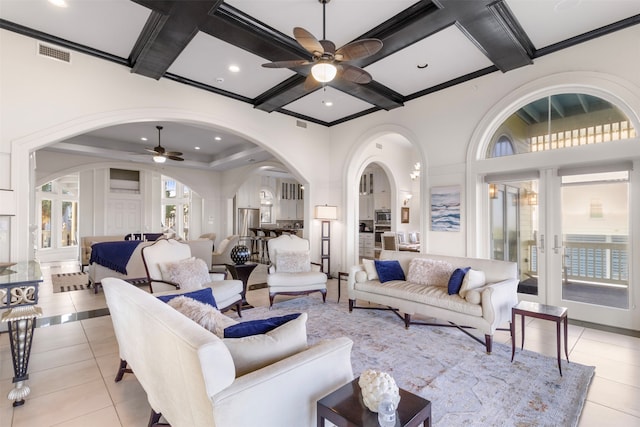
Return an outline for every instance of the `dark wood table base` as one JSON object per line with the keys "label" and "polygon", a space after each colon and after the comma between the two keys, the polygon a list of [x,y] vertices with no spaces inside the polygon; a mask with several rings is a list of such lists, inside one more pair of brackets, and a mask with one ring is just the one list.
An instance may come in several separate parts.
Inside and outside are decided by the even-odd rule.
{"label": "dark wood table base", "polygon": [[516,338],[515,329],[515,318],[517,314],[521,315],[521,328],[522,332],[521,349],[523,349],[525,336],[525,324],[524,320],[526,316],[553,321],[556,323],[557,344],[557,358],[560,375],[562,377],[561,360],[561,323],[564,323],[564,338],[565,356],[569,364],[568,349],[568,339],[567,335],[568,331],[568,309],[564,307],[551,306],[527,301],[520,301],[517,305],[512,308],[511,332],[512,348],[512,355],[511,362],[513,362],[515,354],[515,342]]}
{"label": "dark wood table base", "polygon": [[[360,388],[358,384],[359,377],[323,398],[317,402],[317,427],[325,427],[325,419],[340,427],[379,427],[377,414],[369,410],[362,401]],[[431,402],[404,389],[400,389],[401,398],[398,406],[396,427],[431,427]]]}

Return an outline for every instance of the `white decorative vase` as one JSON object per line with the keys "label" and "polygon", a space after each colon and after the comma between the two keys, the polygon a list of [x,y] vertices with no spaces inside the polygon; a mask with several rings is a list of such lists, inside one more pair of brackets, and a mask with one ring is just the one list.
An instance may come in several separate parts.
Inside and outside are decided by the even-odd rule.
{"label": "white decorative vase", "polygon": [[361,373],[359,380],[359,384],[365,406],[373,412],[377,412],[383,394],[389,394],[396,407],[397,407],[400,400],[399,389],[394,380],[389,374],[369,369]]}

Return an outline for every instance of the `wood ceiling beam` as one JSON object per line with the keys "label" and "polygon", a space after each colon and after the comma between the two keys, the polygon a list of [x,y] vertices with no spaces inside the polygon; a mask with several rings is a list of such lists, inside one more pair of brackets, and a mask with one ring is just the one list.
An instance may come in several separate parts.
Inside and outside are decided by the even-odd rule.
{"label": "wood ceiling beam", "polygon": [[152,10],[150,15],[130,55],[131,71],[157,80],[163,76],[171,65],[198,32],[199,26],[209,18],[224,0],[207,0],[187,1],[167,0],[163,1],[143,0],[132,0],[135,2]]}

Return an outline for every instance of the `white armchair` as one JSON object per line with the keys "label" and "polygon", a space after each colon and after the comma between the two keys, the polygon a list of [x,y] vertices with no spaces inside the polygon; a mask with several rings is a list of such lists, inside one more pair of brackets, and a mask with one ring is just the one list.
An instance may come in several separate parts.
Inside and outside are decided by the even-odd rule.
{"label": "white armchair", "polygon": [[268,243],[268,247],[271,263],[267,280],[269,291],[270,306],[272,306],[275,296],[279,294],[286,295],[304,295],[314,292],[321,292],[324,303],[326,299],[326,291],[327,275],[320,271],[320,265],[311,263],[309,256],[309,241],[290,234],[284,234],[278,237],[270,239]]}
{"label": "white armchair", "polygon": [[215,265],[234,264],[230,257],[231,251],[239,242],[239,235],[231,235],[222,240],[218,246],[218,248],[212,255],[212,264]]}
{"label": "white armchair", "polygon": [[[200,240],[183,243],[173,239],[163,239],[155,242],[151,245],[144,247],[142,251],[142,257],[152,293],[181,290],[187,291],[195,288],[210,287],[212,291],[219,309],[222,311],[235,306],[239,316],[241,316],[241,310],[243,285],[241,280],[225,280],[225,274],[209,273],[211,265],[210,256],[212,250],[213,240]],[[190,261],[193,255],[203,256],[210,255],[202,261],[207,266],[199,269],[198,265]],[[192,254],[191,243],[195,246]]]}

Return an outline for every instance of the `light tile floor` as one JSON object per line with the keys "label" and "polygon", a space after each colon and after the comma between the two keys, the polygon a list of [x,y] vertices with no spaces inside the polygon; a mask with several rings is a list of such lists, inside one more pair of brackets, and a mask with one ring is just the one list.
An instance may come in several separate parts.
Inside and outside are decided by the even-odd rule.
{"label": "light tile floor", "polygon": [[[0,427],[46,426],[67,427],[128,427],[147,425],[150,412],[145,393],[133,375],[126,375],[122,381],[116,384],[114,378],[119,362],[117,347],[109,315],[36,328],[29,369],[31,393],[22,407],[13,408],[6,396],[11,388],[13,375],[8,334],[0,334]],[[640,338],[569,324],[570,361],[596,366],[596,375],[591,385],[579,426],[640,426]],[[105,307],[104,294],[86,290],[52,294],[51,274],[78,270],[75,263],[43,264],[44,283],[41,288],[39,306],[43,308],[45,317],[71,315]],[[555,325],[551,322],[527,318],[525,348],[555,357]],[[255,306],[268,306],[268,294],[266,289],[248,291],[247,299]],[[337,300],[337,279],[331,279],[328,288],[328,304]],[[510,344],[509,332],[498,332],[495,341]],[[346,298],[346,281],[342,280],[342,298]]]}

